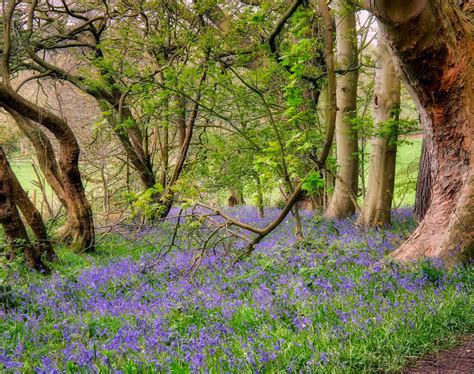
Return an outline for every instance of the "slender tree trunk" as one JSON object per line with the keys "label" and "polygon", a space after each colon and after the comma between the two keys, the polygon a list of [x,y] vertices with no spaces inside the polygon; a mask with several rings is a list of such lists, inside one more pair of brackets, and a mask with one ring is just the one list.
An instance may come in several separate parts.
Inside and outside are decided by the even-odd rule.
{"label": "slender tree trunk", "polygon": [[[31,164],[36,176],[38,185],[40,189],[41,193],[41,214],[43,217],[43,205],[46,205],[46,208],[49,215],[49,217],[53,217],[54,215],[52,204],[54,200],[53,195],[51,198],[51,205],[47,197],[47,192],[45,182],[45,178],[41,176],[35,164],[36,163],[33,163]],[[37,190],[33,189],[33,193],[37,192],[35,191]],[[33,202],[36,206],[36,204],[33,198]]]}
{"label": "slender tree trunk", "polygon": [[425,256],[441,258],[448,264],[471,259],[474,251],[474,102],[474,54],[473,25],[451,1],[445,0],[396,1],[378,0],[371,2],[370,8],[377,16],[383,25],[382,31],[387,37],[418,106],[422,120],[426,122],[429,141],[427,145],[430,154],[432,183],[431,194],[431,203],[423,220],[415,231],[392,255],[399,259],[414,259]]}
{"label": "slender tree trunk", "polygon": [[40,247],[32,245],[28,237],[26,229],[21,219],[15,202],[13,189],[12,176],[13,174],[10,167],[3,149],[0,144],[0,223],[3,228],[6,241],[10,247],[10,257],[13,258],[17,251],[22,251],[24,255],[25,261],[30,268],[41,271],[47,270],[41,259]]}
{"label": "slender tree trunk", "polygon": [[48,183],[62,204],[66,207],[66,194],[64,190],[63,181],[59,167],[56,161],[54,150],[50,141],[46,134],[34,123],[30,121],[14,110],[8,110],[8,112],[14,119],[17,125],[25,136],[26,136],[34,147],[39,166]]}
{"label": "slender tree trunk", "polygon": [[185,131],[185,136],[181,145],[177,160],[166,186],[165,192],[158,198],[163,208],[156,219],[162,219],[167,217],[172,207],[174,198],[174,193],[173,188],[180,177],[184,169],[185,163],[188,157],[188,154],[194,132],[194,127],[198,118],[199,110],[199,104],[202,93],[202,86],[206,79],[207,75],[207,65],[206,67],[207,60],[203,64],[203,71],[199,80],[191,111]]}
{"label": "slender tree trunk", "polygon": [[176,121],[176,125],[178,141],[178,146],[181,147],[183,146],[186,136],[186,104],[185,99],[179,96],[176,96],[175,100],[176,100],[178,108],[177,118]]}
{"label": "slender tree trunk", "polygon": [[419,166],[418,176],[417,180],[415,202],[414,213],[418,220],[422,220],[426,213],[430,204],[431,198],[431,180],[430,157],[429,148],[427,145],[427,138],[424,138],[422,144]]}
{"label": "slender tree trunk", "polygon": [[[132,123],[134,123],[134,119],[132,115],[129,111],[122,109],[117,116],[116,112],[107,116],[107,120],[124,149],[131,164],[137,173],[144,188],[147,189],[151,188],[155,185],[156,180],[151,163],[146,159],[144,150],[139,142],[138,129],[131,131],[124,131],[120,125],[123,121],[128,120]],[[108,112],[112,103],[105,100],[100,96],[93,96],[97,101],[101,109]],[[119,106],[117,102],[114,106],[115,107]]]}
{"label": "slender tree trunk", "polygon": [[357,154],[358,146],[357,131],[353,130],[352,120],[356,113],[357,92],[358,70],[357,72],[358,59],[356,30],[355,9],[345,0],[336,0],[336,64],[338,68],[347,72],[337,77],[337,96],[336,135],[336,148],[338,169],[334,192],[327,211],[328,217],[339,218],[350,216],[355,212],[354,200],[353,196],[357,196],[358,168],[358,158]]}
{"label": "slender tree trunk", "polygon": [[[103,208],[104,216],[105,216],[107,220],[111,212],[110,193],[108,186],[108,180],[104,169],[108,166],[104,165],[101,165],[100,171],[100,175],[102,184],[103,194]],[[93,201],[92,198],[91,201]]]}
{"label": "slender tree trunk", "polygon": [[364,205],[358,220],[358,224],[368,226],[386,225],[390,223],[390,213],[392,204],[395,175],[396,154],[398,134],[398,120],[400,104],[400,78],[395,69],[392,58],[383,40],[379,36],[378,45],[378,53],[376,67],[376,83],[374,99],[375,106],[374,110],[376,127],[376,133],[371,142],[371,150],[368,181]]}
{"label": "slender tree trunk", "polygon": [[262,218],[265,216],[264,211],[264,202],[262,185],[260,179],[259,175],[255,175],[256,186],[257,190],[257,209],[259,217]]}
{"label": "slender tree trunk", "polygon": [[[331,164],[327,164],[321,172],[324,177],[324,182],[323,201],[322,205],[325,212],[328,208],[333,195],[335,185],[334,176],[335,172]],[[322,115],[322,119],[324,123],[328,123],[330,114],[329,112],[330,108],[329,97],[329,86],[326,86],[322,91],[322,95],[320,101],[323,105],[319,106],[319,111]],[[329,156],[332,157],[334,156],[334,147],[331,147],[329,151]]]}
{"label": "slender tree trunk", "polygon": [[[163,126],[162,133],[161,151],[162,161],[162,168],[160,178],[160,183],[165,190],[168,177],[169,162],[170,158],[169,153],[170,146],[169,131],[169,121]],[[156,130],[159,131],[159,129]]]}
{"label": "slender tree trunk", "polygon": [[49,261],[57,260],[57,256],[53,249],[51,242],[48,237],[47,230],[40,213],[32,201],[28,198],[28,194],[24,190],[21,185],[16,176],[10,168],[8,171],[10,175],[13,197],[14,202],[23,215],[26,221],[31,228],[40,246],[40,252],[45,253]]}
{"label": "slender tree trunk", "polygon": [[299,208],[297,204],[295,204],[292,209],[292,213],[294,217],[295,221],[295,236],[299,239],[303,239],[303,229],[300,212]]}

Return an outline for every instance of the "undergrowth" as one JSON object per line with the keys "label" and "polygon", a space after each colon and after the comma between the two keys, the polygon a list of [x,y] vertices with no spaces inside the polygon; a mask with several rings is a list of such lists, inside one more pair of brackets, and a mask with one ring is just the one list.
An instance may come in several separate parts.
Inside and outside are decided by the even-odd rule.
{"label": "undergrowth", "polygon": [[[129,373],[170,371],[179,372],[210,370],[217,372],[374,372],[398,370],[406,365],[408,359],[453,343],[456,336],[472,333],[473,284],[474,274],[470,266],[462,266],[447,270],[440,263],[429,261],[413,264],[401,264],[386,260],[387,256],[414,227],[414,221],[406,211],[398,211],[392,228],[367,231],[354,227],[352,220],[332,221],[309,215],[305,216],[305,241],[296,241],[292,234],[293,224],[290,219],[261,244],[252,256],[232,267],[226,258],[210,251],[197,271],[183,276],[193,257],[193,251],[173,250],[158,262],[157,255],[168,238],[155,231],[145,234],[157,238],[153,245],[132,243],[118,235],[110,235],[100,245],[96,255],[81,256],[58,247],[60,262],[52,264],[53,273],[46,277],[28,272],[19,262],[9,263],[0,270],[0,367],[1,371],[50,372],[55,370],[71,372],[111,372],[118,370]],[[257,220],[247,207],[233,212],[249,221]]]}

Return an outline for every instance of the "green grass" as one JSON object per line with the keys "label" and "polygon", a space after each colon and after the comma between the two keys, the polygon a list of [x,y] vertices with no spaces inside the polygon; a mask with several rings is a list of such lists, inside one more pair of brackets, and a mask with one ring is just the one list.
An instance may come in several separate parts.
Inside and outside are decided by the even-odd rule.
{"label": "green grass", "polygon": [[[398,147],[397,154],[395,189],[393,205],[394,207],[414,205],[415,200],[416,184],[422,139],[420,138],[415,138],[402,141]],[[32,166],[31,159],[24,157],[11,157],[10,161],[12,168],[25,190],[31,195],[33,189],[35,188],[39,202],[41,191],[36,185],[37,177]],[[368,176],[368,163],[370,156],[370,143],[366,147],[366,174],[366,181]],[[279,191],[274,191],[270,200],[274,202],[280,200],[280,195]],[[48,199],[51,201],[52,191],[49,185],[47,185],[47,191]],[[227,197],[222,201],[225,203]]]}
{"label": "green grass", "polygon": [[[405,139],[401,141],[397,148],[396,174],[395,179],[394,196],[392,206],[395,208],[407,206],[413,206],[415,202],[416,188],[416,184],[418,173],[419,158],[421,153],[422,138],[413,138],[411,139]],[[366,145],[365,152],[365,180],[367,186],[368,168],[370,157],[370,143]],[[361,204],[363,199],[359,197],[359,203]]]}
{"label": "green grass", "polygon": [[[47,208],[42,202],[42,192],[38,184],[38,177],[35,172],[32,164],[32,160],[30,157],[18,156],[8,157],[13,171],[18,179],[23,188],[31,199],[34,191],[36,192],[36,206],[39,210],[43,209],[43,213],[47,213]],[[51,207],[52,204],[53,211],[56,211],[60,205],[58,200],[51,187],[45,180],[40,171],[41,182],[45,184],[46,197]]]}
{"label": "green grass", "polygon": [[9,161],[13,171],[17,177],[23,187],[26,191],[30,191],[36,189],[39,194],[40,190],[36,185],[38,179],[34,171],[31,160],[30,158],[20,157],[11,157]]}
{"label": "green grass", "polygon": [[395,189],[393,207],[404,206],[414,206],[416,189],[416,184],[418,173],[419,157],[420,159],[422,139],[420,138],[415,138],[404,141],[398,146],[397,155]]}

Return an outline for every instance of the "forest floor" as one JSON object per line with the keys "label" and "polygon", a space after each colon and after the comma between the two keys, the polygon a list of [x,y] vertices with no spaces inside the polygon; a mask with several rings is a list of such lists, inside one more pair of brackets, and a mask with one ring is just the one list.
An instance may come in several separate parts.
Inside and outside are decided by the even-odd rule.
{"label": "forest floor", "polygon": [[439,351],[416,360],[408,368],[403,371],[404,374],[417,374],[426,373],[449,374],[474,373],[474,335],[471,335],[460,338],[459,344],[452,348]]}
{"label": "forest floor", "polygon": [[[450,347],[462,336],[470,336],[474,331],[473,311],[474,268],[461,266],[448,270],[435,261],[406,264],[382,261],[417,226],[409,208],[393,211],[393,225],[384,229],[366,230],[356,226],[353,219],[335,221],[307,212],[302,212],[305,240],[295,240],[294,221],[290,216],[246,258],[232,266],[233,260],[243,252],[242,243],[227,237],[229,233],[215,234],[215,226],[206,226],[205,220],[186,217],[177,231],[177,217],[157,226],[125,224],[116,227],[108,236],[99,235],[97,254],[78,255],[65,248],[56,248],[61,261],[51,264],[54,273],[47,276],[31,273],[19,262],[0,263],[0,372],[146,372],[309,372],[313,373],[368,372],[402,372],[416,358]],[[279,214],[278,209],[267,209],[265,219],[260,219],[252,205],[227,210],[231,215],[248,224],[262,226]],[[175,208],[169,216],[174,218],[180,210]],[[427,360],[423,359],[414,366],[422,365]]]}

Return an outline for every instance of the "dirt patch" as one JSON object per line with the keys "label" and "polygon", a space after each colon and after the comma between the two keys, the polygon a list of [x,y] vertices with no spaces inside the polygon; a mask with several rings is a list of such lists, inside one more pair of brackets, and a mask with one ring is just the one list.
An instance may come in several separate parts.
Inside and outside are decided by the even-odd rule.
{"label": "dirt patch", "polygon": [[415,361],[413,363],[410,367],[402,371],[403,374],[433,373],[440,374],[455,374],[474,373],[474,335],[472,336],[461,338],[461,344],[454,348],[437,352]]}

